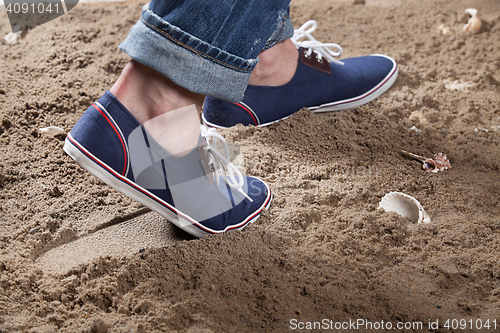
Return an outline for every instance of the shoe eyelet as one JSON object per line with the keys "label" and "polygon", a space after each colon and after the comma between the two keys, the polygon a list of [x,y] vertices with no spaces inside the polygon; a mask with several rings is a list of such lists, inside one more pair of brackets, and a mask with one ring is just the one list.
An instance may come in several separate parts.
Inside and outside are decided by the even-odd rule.
{"label": "shoe eyelet", "polygon": [[317,58],[317,61],[322,64],[323,63],[323,59],[322,58],[320,59]]}

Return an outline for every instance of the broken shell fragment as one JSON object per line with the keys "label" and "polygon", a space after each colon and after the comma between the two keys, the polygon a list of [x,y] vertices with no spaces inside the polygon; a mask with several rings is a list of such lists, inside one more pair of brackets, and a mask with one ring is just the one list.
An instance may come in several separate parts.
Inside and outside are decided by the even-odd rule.
{"label": "broken shell fragment", "polygon": [[410,127],[412,128],[408,128],[411,130],[417,132],[418,133],[423,131],[419,129],[415,126]]}
{"label": "broken shell fragment", "polygon": [[471,8],[464,10],[471,15],[471,17],[468,22],[464,27],[463,30],[465,31],[469,31],[474,33],[478,33],[480,31],[482,24],[481,20],[478,18],[477,13],[477,9]]}
{"label": "broken shell fragment", "polygon": [[444,26],[446,25],[442,24],[437,28],[440,30],[441,34],[447,36],[451,36],[453,33],[449,26]]}
{"label": "broken shell fragment", "polygon": [[435,170],[437,170],[433,172],[436,172],[451,169],[451,165],[446,155],[441,153],[438,153],[434,155]]}
{"label": "broken shell fragment", "polygon": [[8,45],[14,45],[18,43],[26,36],[27,32],[27,30],[22,30],[24,31],[17,32],[15,33],[11,31],[5,36],[4,37],[4,41],[2,41]]}
{"label": "broken shell fragment", "polygon": [[8,45],[14,45],[18,43],[20,38],[20,34],[11,32],[10,32],[5,36],[4,37],[4,43],[6,43]]}
{"label": "broken shell fragment", "polygon": [[404,150],[401,150],[402,153],[407,156],[411,157],[420,161],[423,162],[427,160],[427,158],[419,155],[408,152]]}
{"label": "broken shell fragment", "polygon": [[477,9],[473,8],[469,8],[464,11],[472,16],[470,17],[473,17],[477,15]]}
{"label": "broken shell fragment", "polygon": [[427,159],[423,161],[423,169],[429,172],[438,172],[436,171],[437,165],[435,161],[431,159]]}
{"label": "broken shell fragment", "polygon": [[64,129],[54,126],[50,126],[45,128],[40,128],[40,132],[44,134],[56,136],[54,135],[65,135],[66,133]]}
{"label": "broken shell fragment", "polygon": [[477,14],[477,9],[475,8],[468,8],[464,11],[472,17],[476,16]]}
{"label": "broken shell fragment", "polygon": [[472,17],[468,23],[464,26],[464,31],[470,31],[474,33],[476,33],[480,31],[482,24],[481,20],[476,16],[477,17]]}
{"label": "broken shell fragment", "polygon": [[424,170],[432,173],[436,173],[440,171],[451,169],[451,164],[447,158],[446,154],[439,153],[435,154],[433,159],[427,158],[426,157],[407,152],[408,151],[400,150],[405,155],[411,157],[420,161],[424,164],[422,166]]}
{"label": "broken shell fragment", "polygon": [[429,215],[425,212],[422,206],[416,199],[409,195],[399,192],[390,192],[383,197],[379,205],[378,209],[384,208],[383,209],[388,212],[395,212],[402,216],[410,219],[413,223],[422,224],[426,224],[431,222]]}
{"label": "broken shell fragment", "polygon": [[476,84],[472,82],[453,80],[455,81],[453,81],[446,79],[442,82],[445,84],[445,88],[452,90],[462,91],[464,92],[468,91],[468,88],[472,87]]}

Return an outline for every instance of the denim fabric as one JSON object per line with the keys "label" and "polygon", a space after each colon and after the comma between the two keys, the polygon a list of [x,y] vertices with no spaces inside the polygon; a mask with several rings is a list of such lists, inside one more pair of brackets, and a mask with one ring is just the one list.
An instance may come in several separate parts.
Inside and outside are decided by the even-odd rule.
{"label": "denim fabric", "polygon": [[293,36],[293,29],[289,15],[289,0],[202,0],[178,0],[174,1],[154,0],[149,4],[144,6],[140,20],[132,29],[127,38],[120,46],[131,58],[152,68],[164,75],[179,85],[197,93],[235,102],[242,101],[251,72],[258,61],[258,55],[262,50]]}
{"label": "denim fabric", "polygon": [[269,38],[266,43],[264,49],[268,49],[280,42],[292,37],[294,33],[294,29],[291,21],[289,7],[288,7],[284,15],[280,15],[277,26],[273,33]]}

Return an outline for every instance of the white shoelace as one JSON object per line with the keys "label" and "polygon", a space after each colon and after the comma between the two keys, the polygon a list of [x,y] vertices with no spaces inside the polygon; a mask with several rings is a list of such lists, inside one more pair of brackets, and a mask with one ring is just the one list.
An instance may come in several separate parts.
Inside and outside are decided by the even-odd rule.
{"label": "white shoelace", "polygon": [[[219,184],[219,176],[221,176],[229,187],[241,193],[251,202],[254,201],[243,191],[242,187],[244,184],[244,179],[240,171],[234,166],[230,160],[228,145],[223,136],[219,134],[215,128],[211,128],[207,129],[207,127],[201,124],[201,136],[206,139],[206,144],[205,149],[211,158],[209,163],[212,167],[215,175],[215,182],[217,187]],[[216,145],[219,139],[224,148],[224,156],[216,149]],[[238,179],[236,181],[235,175]]]}
{"label": "white shoelace", "polygon": [[[308,49],[306,56],[308,57],[312,54],[313,50],[319,55],[317,57],[318,61],[322,61],[322,56],[329,60],[327,61],[333,62],[340,65],[344,65],[344,63],[340,61],[333,58],[334,57],[338,57],[342,54],[343,50],[338,44],[332,43],[322,43],[318,41],[312,36],[312,32],[316,30],[317,26],[317,22],[313,20],[310,20],[294,31],[294,35],[291,39],[297,48],[302,47]],[[309,40],[300,40],[306,38]]]}

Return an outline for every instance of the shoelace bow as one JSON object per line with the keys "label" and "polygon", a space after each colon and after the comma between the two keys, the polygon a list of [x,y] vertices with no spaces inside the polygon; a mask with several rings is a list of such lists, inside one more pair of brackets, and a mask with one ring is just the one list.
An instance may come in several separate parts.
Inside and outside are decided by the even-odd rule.
{"label": "shoelace bow", "polygon": [[[206,139],[206,144],[205,149],[210,157],[210,162],[208,163],[212,166],[215,176],[215,182],[217,187],[219,184],[219,176],[221,176],[228,186],[232,189],[236,190],[241,193],[251,202],[254,201],[243,191],[242,187],[244,184],[244,179],[240,171],[234,166],[230,160],[228,145],[223,136],[219,134],[215,128],[208,128],[202,124],[201,129],[201,136]],[[224,156],[215,147],[218,141],[220,141],[224,148]],[[238,179],[236,181],[235,175]]]}
{"label": "shoelace bow", "polygon": [[[344,65],[344,63],[340,61],[333,58],[341,55],[343,51],[340,45],[333,43],[322,43],[318,41],[312,36],[312,32],[316,30],[317,26],[317,21],[311,20],[304,24],[298,29],[294,30],[294,34],[291,39],[297,48],[301,47],[309,49],[308,50],[305,56],[309,57],[314,50],[317,54],[318,61],[322,62],[322,57],[325,57],[328,61],[333,62],[340,65]],[[306,38],[309,40],[300,40]],[[335,49],[335,51],[331,49]]]}

